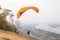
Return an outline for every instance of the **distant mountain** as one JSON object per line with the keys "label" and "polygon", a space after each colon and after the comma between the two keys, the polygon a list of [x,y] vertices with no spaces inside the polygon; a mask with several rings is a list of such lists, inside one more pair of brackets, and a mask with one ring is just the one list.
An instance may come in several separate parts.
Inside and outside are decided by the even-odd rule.
{"label": "distant mountain", "polygon": [[51,26],[47,24],[40,24],[35,27],[37,29],[41,29],[46,31],[53,32],[57,34],[60,34],[60,27],[56,26],[58,27],[51,27],[53,24]]}
{"label": "distant mountain", "polygon": [[31,35],[32,36],[37,38],[41,40],[60,40],[60,35],[53,32],[50,32],[45,30],[39,29],[35,29],[35,32],[32,32]]}
{"label": "distant mountain", "polygon": [[50,23],[48,24],[50,27],[57,28],[55,27],[60,27],[60,23]]}

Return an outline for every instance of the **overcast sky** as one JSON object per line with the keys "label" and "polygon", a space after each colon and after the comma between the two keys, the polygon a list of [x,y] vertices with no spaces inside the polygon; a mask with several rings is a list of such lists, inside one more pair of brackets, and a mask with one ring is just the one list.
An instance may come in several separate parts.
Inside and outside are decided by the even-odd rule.
{"label": "overcast sky", "polygon": [[35,7],[39,8],[39,13],[38,14],[34,11],[30,9],[30,10],[27,11],[21,16],[20,21],[25,23],[28,22],[26,23],[32,22],[30,23],[34,22],[38,22],[36,23],[41,22],[50,22],[48,23],[52,22],[56,23],[54,22],[60,23],[60,0],[0,0],[0,6],[1,4],[3,8],[7,8],[12,10],[14,14],[17,14],[18,10],[23,7],[26,6],[37,6]]}

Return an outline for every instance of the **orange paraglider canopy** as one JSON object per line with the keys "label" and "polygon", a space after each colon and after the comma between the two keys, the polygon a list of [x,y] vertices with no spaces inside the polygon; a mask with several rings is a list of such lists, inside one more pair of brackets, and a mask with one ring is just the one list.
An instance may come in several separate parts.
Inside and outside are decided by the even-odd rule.
{"label": "orange paraglider canopy", "polygon": [[36,7],[32,6],[26,6],[28,7],[24,7],[19,10],[17,14],[17,18],[19,18],[23,13],[29,9],[33,9],[34,11],[38,13],[39,11],[40,10]]}

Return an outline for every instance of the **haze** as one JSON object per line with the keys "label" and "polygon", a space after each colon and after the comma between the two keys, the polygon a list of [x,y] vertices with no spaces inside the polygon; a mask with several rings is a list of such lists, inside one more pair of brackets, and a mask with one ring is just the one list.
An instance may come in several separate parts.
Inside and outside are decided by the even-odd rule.
{"label": "haze", "polygon": [[40,12],[38,13],[37,13],[31,9],[27,11],[21,16],[20,21],[23,23],[30,23],[34,22],[32,23],[37,22],[37,23],[40,22],[38,23],[42,22],[53,23],[60,23],[60,0],[0,0],[0,6],[1,4],[3,8],[11,9],[15,15],[16,15],[19,9],[25,6],[37,6],[35,7],[39,8]]}

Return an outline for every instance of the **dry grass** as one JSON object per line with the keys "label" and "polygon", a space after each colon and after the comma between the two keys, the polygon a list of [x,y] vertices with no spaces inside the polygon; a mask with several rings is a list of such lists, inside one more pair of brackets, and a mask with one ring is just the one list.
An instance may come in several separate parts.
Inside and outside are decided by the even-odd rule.
{"label": "dry grass", "polygon": [[0,40],[37,40],[37,39],[30,37],[26,37],[22,35],[11,32],[0,30]]}

